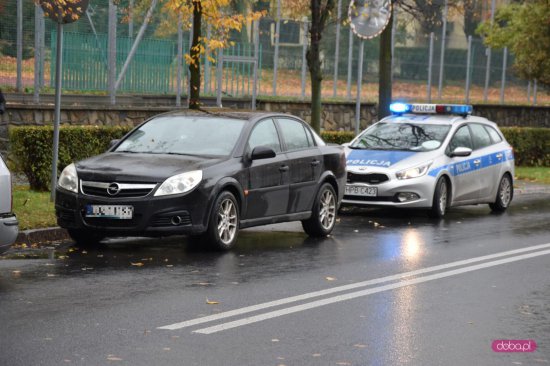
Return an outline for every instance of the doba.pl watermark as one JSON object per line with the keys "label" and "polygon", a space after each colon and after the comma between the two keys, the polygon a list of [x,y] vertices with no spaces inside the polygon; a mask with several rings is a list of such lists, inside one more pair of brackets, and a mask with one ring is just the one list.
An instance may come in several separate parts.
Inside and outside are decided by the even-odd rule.
{"label": "doba.pl watermark", "polygon": [[492,342],[492,348],[494,352],[534,352],[537,348],[537,343],[533,340],[496,340]]}

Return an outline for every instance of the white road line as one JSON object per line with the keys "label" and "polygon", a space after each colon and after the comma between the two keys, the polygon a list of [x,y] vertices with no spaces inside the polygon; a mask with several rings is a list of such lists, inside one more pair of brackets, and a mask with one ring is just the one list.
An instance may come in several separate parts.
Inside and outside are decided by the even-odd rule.
{"label": "white road line", "polygon": [[484,263],[426,276],[412,279],[355,292],[315,301],[254,316],[230,322],[193,331],[195,333],[210,334],[278,317],[302,311],[352,299],[390,290],[457,275],[482,269],[545,255],[550,254],[550,250],[536,252]]}
{"label": "white road line", "polygon": [[156,328],[166,330],[175,330],[226,318],[244,314],[268,308],[305,300],[312,298],[364,287],[427,273],[483,261],[540,249],[550,248],[550,243],[518,249],[457,261],[416,270],[365,281],[350,284],[326,289],[263,303],[245,307],[229,311],[163,326]]}

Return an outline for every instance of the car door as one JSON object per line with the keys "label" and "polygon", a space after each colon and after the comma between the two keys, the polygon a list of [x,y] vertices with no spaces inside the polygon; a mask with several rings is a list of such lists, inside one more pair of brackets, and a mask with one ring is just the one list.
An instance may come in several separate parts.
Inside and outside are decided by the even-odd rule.
{"label": "car door", "polygon": [[288,213],[295,213],[299,212],[310,211],[312,206],[317,189],[317,183],[320,178],[323,163],[321,151],[315,144],[312,134],[303,122],[290,118],[278,117],[277,121],[280,132],[283,139],[284,145],[290,168],[290,188]]}
{"label": "car door", "polygon": [[246,219],[251,219],[281,215],[286,213],[289,199],[289,168],[286,156],[282,151],[282,145],[275,125],[273,119],[266,119],[256,123],[250,134],[247,143],[246,152],[247,156],[256,146],[266,146],[271,148],[275,151],[276,156],[272,158],[253,160],[248,168],[248,183],[246,199]]}
{"label": "car door", "polygon": [[480,190],[478,198],[482,200],[488,198],[494,190],[495,185],[499,183],[499,172],[500,168],[499,159],[502,160],[503,153],[498,150],[498,146],[493,143],[490,135],[482,124],[475,123],[471,123],[470,127],[472,134],[475,151],[477,158],[473,163],[477,162],[478,170],[479,168],[478,175],[480,182]]}
{"label": "car door", "polygon": [[[473,150],[472,155],[465,157],[460,157],[456,156],[450,158],[450,172],[453,178],[453,201],[458,203],[478,199],[480,188],[480,182],[474,161],[478,160],[478,158]],[[447,151],[449,155],[458,147],[465,147],[474,150],[474,146],[469,126],[466,124],[459,128],[450,140]]]}

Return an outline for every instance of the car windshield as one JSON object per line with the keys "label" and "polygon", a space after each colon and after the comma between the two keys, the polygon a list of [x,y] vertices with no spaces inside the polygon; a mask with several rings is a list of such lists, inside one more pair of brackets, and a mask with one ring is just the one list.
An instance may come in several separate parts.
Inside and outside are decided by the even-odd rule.
{"label": "car windshield", "polygon": [[156,118],[146,123],[137,129],[120,144],[115,151],[119,152],[165,154],[198,155],[207,155],[226,156],[231,153],[237,141],[246,122],[242,120],[216,117],[176,116],[165,116]]}
{"label": "car windshield", "polygon": [[425,124],[415,123],[400,123],[390,122],[388,123],[379,123],[372,126],[359,136],[349,147],[353,149],[394,150],[421,151],[430,151],[439,148],[450,130],[450,125]]}

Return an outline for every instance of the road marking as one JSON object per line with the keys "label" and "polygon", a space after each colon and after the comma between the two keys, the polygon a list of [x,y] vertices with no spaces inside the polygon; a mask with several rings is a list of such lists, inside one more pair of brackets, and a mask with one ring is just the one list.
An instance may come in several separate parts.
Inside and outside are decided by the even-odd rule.
{"label": "road marking", "polygon": [[426,282],[448,277],[505,264],[540,256],[550,254],[550,250],[545,250],[489,262],[425,276],[390,284],[328,298],[286,308],[230,322],[193,331],[195,333],[206,334],[210,334],[242,326],[298,312],[353,299],[366,296],[377,293]]}
{"label": "road marking", "polygon": [[416,270],[365,281],[350,284],[326,289],[294,296],[245,307],[208,316],[198,318],[159,327],[156,329],[171,330],[175,330],[200,324],[244,314],[277,306],[310,299],[316,297],[327,295],[368,286],[401,279],[409,277],[478,262],[527,252],[541,249],[550,248],[550,243],[518,249],[457,261]]}

